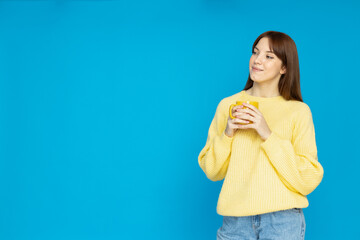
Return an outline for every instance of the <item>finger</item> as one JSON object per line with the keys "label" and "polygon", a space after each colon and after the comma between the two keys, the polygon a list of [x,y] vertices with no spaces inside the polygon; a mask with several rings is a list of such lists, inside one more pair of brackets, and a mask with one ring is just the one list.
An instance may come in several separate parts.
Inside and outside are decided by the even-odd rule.
{"label": "finger", "polygon": [[259,115],[255,112],[249,109],[240,109],[242,110],[238,112],[253,116],[254,117],[259,117]]}
{"label": "finger", "polygon": [[247,113],[237,112],[236,112],[233,114],[234,118],[242,119],[244,117],[248,115]]}
{"label": "finger", "polygon": [[255,129],[255,124],[247,124],[242,126],[245,126],[241,129]]}
{"label": "finger", "polygon": [[256,107],[252,105],[247,103],[243,103],[244,105],[245,106],[257,113],[261,115],[261,113]]}
{"label": "finger", "polygon": [[239,117],[244,116],[249,114],[242,112],[236,112],[232,115],[235,117]]}
{"label": "finger", "polygon": [[245,120],[255,122],[257,121],[257,118],[252,116],[248,114],[246,114],[241,116],[238,118]]}
{"label": "finger", "polygon": [[239,117],[237,117],[231,120],[233,121],[231,122],[236,123],[246,123],[250,120],[243,119]]}
{"label": "finger", "polygon": [[232,122],[237,125],[240,123],[249,123],[249,121],[247,120],[236,118],[234,118]]}
{"label": "finger", "polygon": [[244,106],[235,106],[232,110],[232,114],[235,118],[235,115],[237,115],[243,107]]}
{"label": "finger", "polygon": [[249,124],[237,124],[237,127],[235,128],[240,129],[249,129],[254,128],[254,124],[247,123]]}
{"label": "finger", "polygon": [[257,118],[247,113],[235,113],[235,118],[249,121],[257,121]]}
{"label": "finger", "polygon": [[236,112],[232,114],[234,118],[238,118],[239,117],[239,113]]}
{"label": "finger", "polygon": [[243,105],[235,105],[237,106],[233,107],[232,111],[233,109],[233,113],[234,112],[238,111],[244,107]]}

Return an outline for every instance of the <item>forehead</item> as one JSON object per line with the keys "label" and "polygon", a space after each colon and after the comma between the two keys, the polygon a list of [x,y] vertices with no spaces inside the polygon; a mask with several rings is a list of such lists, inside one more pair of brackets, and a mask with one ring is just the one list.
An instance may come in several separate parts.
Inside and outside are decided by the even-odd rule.
{"label": "forehead", "polygon": [[269,44],[269,39],[267,38],[261,38],[259,42],[258,42],[254,48],[256,49],[256,48],[262,51],[267,51],[271,52]]}

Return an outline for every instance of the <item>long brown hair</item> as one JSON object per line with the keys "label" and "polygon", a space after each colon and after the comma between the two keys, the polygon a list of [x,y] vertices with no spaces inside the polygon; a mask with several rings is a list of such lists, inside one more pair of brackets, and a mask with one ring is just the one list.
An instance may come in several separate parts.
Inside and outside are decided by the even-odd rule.
{"label": "long brown hair", "polygon": [[[281,32],[272,31],[268,31],[261,34],[255,41],[252,47],[252,53],[254,50],[254,48],[260,40],[261,38],[265,37],[269,39],[269,47],[272,52],[282,61],[282,65],[286,67],[286,72],[281,75],[278,85],[279,93],[287,100],[297,100],[303,102],[301,94],[300,85],[300,75],[298,55],[296,46],[294,41],[287,35]],[[250,72],[244,90],[247,90],[252,87],[254,82],[250,77]]]}

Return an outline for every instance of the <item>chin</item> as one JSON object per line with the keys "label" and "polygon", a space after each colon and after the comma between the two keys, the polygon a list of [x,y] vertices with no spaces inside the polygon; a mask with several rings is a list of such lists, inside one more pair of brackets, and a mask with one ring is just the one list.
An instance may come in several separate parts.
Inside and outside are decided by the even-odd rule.
{"label": "chin", "polygon": [[267,80],[261,79],[251,78],[250,76],[250,78],[253,82],[260,83],[264,82]]}
{"label": "chin", "polygon": [[250,73],[250,79],[255,82],[259,82],[260,81],[261,83],[262,80],[252,76],[251,75]]}

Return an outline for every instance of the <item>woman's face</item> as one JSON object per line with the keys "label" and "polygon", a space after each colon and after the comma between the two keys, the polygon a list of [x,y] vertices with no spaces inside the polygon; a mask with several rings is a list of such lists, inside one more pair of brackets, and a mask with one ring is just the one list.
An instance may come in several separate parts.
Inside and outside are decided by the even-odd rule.
{"label": "woman's face", "polygon": [[261,83],[269,81],[279,81],[281,74],[284,74],[286,70],[281,68],[282,62],[274,53],[270,52],[269,45],[269,39],[264,37],[260,39],[260,40],[254,48],[254,51],[250,59],[249,65],[250,77],[254,82]]}

